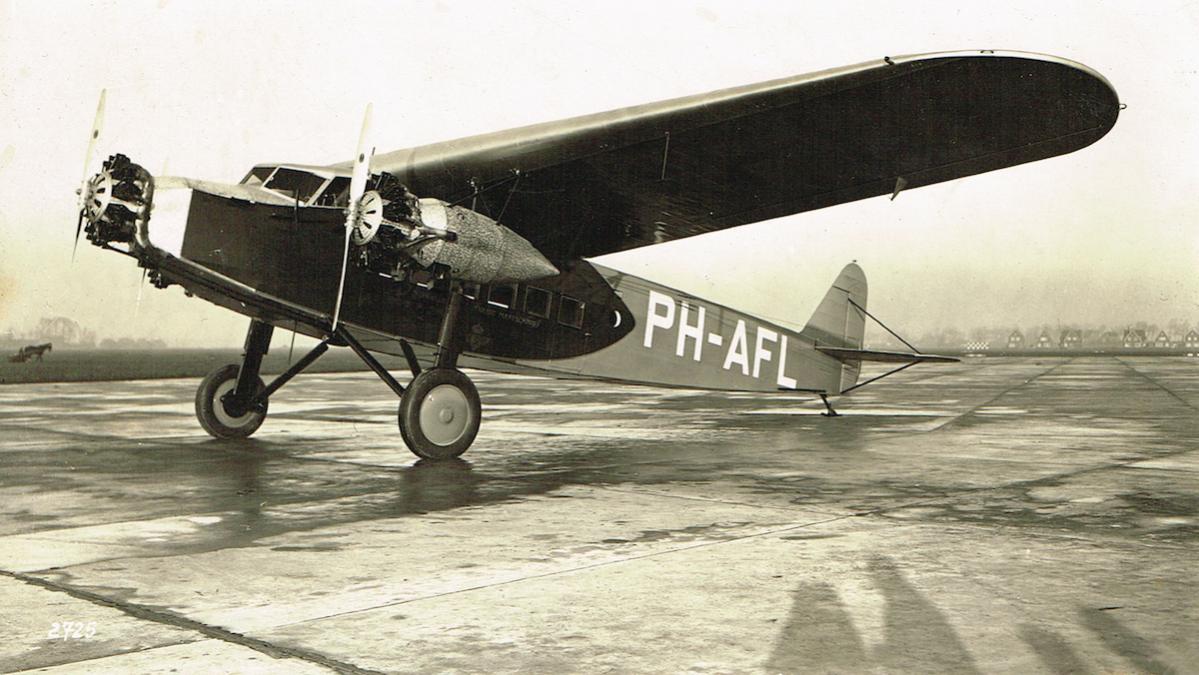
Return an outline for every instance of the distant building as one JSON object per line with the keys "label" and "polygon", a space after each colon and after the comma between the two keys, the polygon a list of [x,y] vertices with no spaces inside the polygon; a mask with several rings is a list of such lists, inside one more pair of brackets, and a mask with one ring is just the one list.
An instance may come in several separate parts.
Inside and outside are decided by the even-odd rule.
{"label": "distant building", "polygon": [[1154,348],[1165,349],[1171,347],[1171,342],[1169,337],[1165,331],[1161,331],[1154,342]]}
{"label": "distant building", "polygon": [[1192,329],[1186,335],[1184,339],[1184,346],[1189,349],[1199,348],[1199,333]]}
{"label": "distant building", "polygon": [[1047,329],[1042,331],[1034,348],[1041,349],[1049,349],[1053,347],[1053,342]]}
{"label": "distant building", "polygon": [[1013,330],[1007,340],[1007,349],[1019,349],[1023,348],[1024,342],[1024,338],[1022,334],[1019,330]]}
{"label": "distant building", "polygon": [[963,345],[963,350],[968,353],[975,353],[989,351],[991,343],[985,340],[968,340]]}
{"label": "distant building", "polygon": [[1144,348],[1148,341],[1144,330],[1131,328],[1126,330],[1122,339],[1122,343],[1125,348]]}
{"label": "distant building", "polygon": [[1066,329],[1061,332],[1059,342],[1059,347],[1063,349],[1076,349],[1082,346],[1082,334],[1080,330],[1074,329]]}

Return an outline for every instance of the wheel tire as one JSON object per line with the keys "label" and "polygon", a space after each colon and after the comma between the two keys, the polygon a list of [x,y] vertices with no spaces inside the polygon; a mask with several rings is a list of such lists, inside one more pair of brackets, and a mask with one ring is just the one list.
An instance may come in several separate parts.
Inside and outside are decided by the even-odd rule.
{"label": "wheel tire", "polygon": [[456,369],[435,368],[422,372],[414,379],[401,397],[398,416],[401,435],[408,448],[419,457],[431,460],[445,460],[459,457],[471,446],[478,432],[481,420],[481,406],[477,389],[468,377]]}
{"label": "wheel tire", "polygon": [[[228,414],[220,399],[235,388],[240,367],[234,363],[216,369],[203,379],[196,393],[195,407],[197,419],[208,434],[219,439],[246,438],[253,434],[262,424],[267,414],[267,402],[263,402],[260,410],[251,411],[239,417],[234,417]],[[260,376],[257,380],[257,392],[266,388]]]}

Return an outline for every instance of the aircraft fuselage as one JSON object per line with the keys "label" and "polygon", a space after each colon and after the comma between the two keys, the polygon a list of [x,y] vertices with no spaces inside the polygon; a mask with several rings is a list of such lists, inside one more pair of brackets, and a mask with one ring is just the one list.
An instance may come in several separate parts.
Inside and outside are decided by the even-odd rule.
{"label": "aircraft fuselage", "polygon": [[[560,262],[560,275],[525,283],[463,284],[461,365],[508,372],[605,379],[629,383],[742,391],[794,391],[839,393],[843,380],[843,363],[813,349],[820,339],[586,260]],[[343,210],[333,206],[311,206],[279,199],[252,200],[241,194],[220,194],[195,186],[157,192],[144,243],[155,259],[164,283],[178,283],[191,293],[232,310],[280,327],[319,337],[336,301],[344,228]],[[433,363],[439,322],[450,295],[449,284],[417,273],[398,278],[350,265],[341,313],[342,321],[370,351],[400,355],[400,338],[410,342],[420,362]]]}

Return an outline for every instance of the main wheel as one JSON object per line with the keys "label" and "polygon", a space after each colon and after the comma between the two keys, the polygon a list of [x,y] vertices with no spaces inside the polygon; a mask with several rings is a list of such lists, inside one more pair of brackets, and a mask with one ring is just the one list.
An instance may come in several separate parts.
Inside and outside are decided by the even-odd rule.
{"label": "main wheel", "polygon": [[425,459],[440,460],[457,458],[467,450],[477,435],[481,420],[481,407],[477,389],[468,377],[456,369],[434,368],[420,373],[405,390],[399,405],[399,426],[404,442],[414,454]]}
{"label": "main wheel", "polygon": [[[250,411],[240,416],[230,415],[221,399],[235,390],[240,366],[231,364],[216,369],[203,379],[197,391],[195,403],[196,415],[203,429],[213,437],[222,439],[245,438],[254,433],[262,424],[267,414],[267,402],[263,402],[259,409]],[[260,376],[257,380],[257,391],[263,390],[265,386]]]}

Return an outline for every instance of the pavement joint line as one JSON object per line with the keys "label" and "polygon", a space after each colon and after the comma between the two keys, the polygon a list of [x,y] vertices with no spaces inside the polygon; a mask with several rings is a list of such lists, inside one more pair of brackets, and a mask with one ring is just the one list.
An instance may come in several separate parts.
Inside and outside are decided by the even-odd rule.
{"label": "pavement joint line", "polygon": [[226,629],[204,623],[170,612],[134,603],[111,599],[100,594],[27,574],[0,569],[0,575],[97,605],[115,609],[135,618],[197,632],[209,638],[249,648],[275,659],[294,658],[345,673],[356,675],[381,675],[380,671],[362,668],[310,650],[281,646]]}
{"label": "pavement joint line", "polygon": [[70,431],[45,427],[7,423],[0,419],[0,428],[5,428],[31,432],[38,432],[78,438],[87,440],[133,442],[138,443],[154,443],[187,439],[196,439],[197,444],[213,442],[214,439],[203,437],[194,432],[182,432],[175,434],[151,436],[132,438],[106,434],[99,434],[75,431]]}
{"label": "pavement joint line", "polygon": [[393,423],[391,420],[373,419],[368,417],[354,418],[340,416],[324,415],[310,415],[300,412],[281,412],[274,414],[269,414],[268,419],[277,419],[298,420],[308,422],[337,423],[342,424],[348,423],[355,424],[384,425],[389,425]]}
{"label": "pavement joint line", "polygon": [[1173,551],[1191,551],[1194,547],[1181,544],[1176,544],[1165,542],[1148,543],[1118,536],[1114,534],[1098,533],[1086,537],[1056,532],[1039,531],[1034,528],[1016,528],[1010,525],[1000,525],[972,522],[955,522],[942,523],[934,522],[907,522],[902,524],[909,525],[948,526],[984,530],[993,533],[999,531],[1014,531],[1034,539],[1061,539],[1084,544],[1093,543],[1096,538],[1101,538],[1106,545],[1121,545],[1127,548],[1139,548],[1167,549]]}
{"label": "pavement joint line", "polygon": [[990,399],[952,418],[945,423],[931,429],[925,433],[933,433],[950,426],[958,422],[963,418],[974,413],[978,410],[991,404],[1019,388],[1025,386],[1038,379],[1051,373],[1061,367],[1073,363],[1076,357],[1071,357],[1068,361],[1060,362],[1024,381],[1016,384],[1009,387]]}
{"label": "pavement joint line", "polygon": [[1196,406],[1191,403],[1166,386],[1160,383],[1150,376],[1134,367],[1118,357],[1114,359],[1123,366],[1165,392],[1173,398],[1193,410],[1199,410]]}
{"label": "pavement joint line", "polygon": [[26,425],[14,424],[8,423],[0,420],[0,428],[13,429],[23,431],[33,431],[91,440],[117,440],[118,437],[57,429]]}
{"label": "pavement joint line", "polygon": [[39,672],[51,668],[71,667],[75,668],[84,667],[88,664],[97,663],[107,659],[136,654],[140,654],[166,648],[197,643],[205,639],[198,637],[188,638],[145,647],[126,649],[117,649],[108,653],[79,659],[45,664],[31,668],[22,668],[17,671],[4,671],[19,674]]}
{"label": "pavement joint line", "polygon": [[1127,468],[1137,469],[1142,467],[1129,467],[1129,465],[1149,460],[1171,457],[1195,452],[1197,450],[1192,448],[1152,456],[1084,467],[1075,470],[1049,474],[1035,478],[1014,481],[998,485],[982,486],[951,491],[939,496],[918,500],[914,502],[894,505],[866,511],[856,512],[850,517],[859,517],[880,515],[889,511],[932,504],[938,502],[977,493],[1029,486],[1039,483],[1056,481],[1062,478],[1078,476],[1088,473],[1112,469]]}
{"label": "pavement joint line", "polygon": [[[1117,463],[1090,467],[1077,471],[1040,477],[1025,481],[1017,481],[994,486],[983,486],[951,492],[932,498],[859,512],[732,537],[612,560],[487,584],[457,589],[427,596],[407,599],[366,608],[351,610],[283,625],[296,625],[444,597],[539,579],[585,571],[615,565],[774,535],[790,531],[823,525],[850,519],[877,517],[887,512],[947,500],[974,493],[998,490],[1109,468],[1117,468],[1127,464],[1145,460],[1137,459]],[[892,527],[904,527],[930,523],[891,522],[884,523]],[[977,528],[990,527],[979,524],[952,523],[956,526],[968,526]],[[1157,457],[1194,452],[1189,449],[1163,455]]]}
{"label": "pavement joint line", "polygon": [[[190,511],[159,515],[153,517],[72,525],[64,527],[35,530],[24,533],[16,533],[0,535],[0,541],[10,538],[35,539],[62,543],[64,539],[58,538],[52,535],[73,530],[98,527],[114,527],[147,523],[156,521],[211,517],[219,516],[223,519],[231,515],[238,515],[241,511],[231,510],[195,513]],[[263,504],[263,508],[278,509],[285,509],[289,507],[327,504],[344,500],[388,496],[393,493],[389,488],[378,489],[330,497],[323,499],[305,499],[283,500]],[[141,544],[116,544],[109,542],[78,538],[69,540],[70,543],[79,543],[121,547],[126,548],[139,548]],[[105,560],[144,557],[146,556],[124,556]]]}
{"label": "pavement joint line", "polygon": [[[704,548],[764,537],[804,528],[813,527],[855,518],[866,518],[880,516],[887,512],[955,498],[967,494],[1007,488],[1024,483],[1033,483],[1050,477],[1043,477],[1028,481],[1018,481],[997,486],[986,486],[947,493],[937,497],[865,511],[829,517],[824,519],[711,541],[586,565],[487,584],[483,584],[405,600],[308,619],[288,625],[307,623],[412,603],[534,580],[589,570]],[[885,523],[892,527],[902,527],[928,523],[892,522]],[[958,526],[985,527],[979,524],[953,523]],[[1083,471],[1113,467],[1117,465],[1090,468]],[[624,491],[608,488],[619,493]]]}
{"label": "pavement joint line", "polygon": [[[1132,467],[1128,465],[1152,460],[1183,455],[1199,451],[1192,448],[1153,456],[1085,467],[1076,470],[1056,473],[1025,480],[1019,480],[999,485],[981,486],[952,491],[939,495],[899,504],[843,514],[830,513],[814,509],[793,509],[789,507],[783,507],[764,505],[756,505],[739,502],[728,502],[699,497],[694,497],[651,492],[647,493],[600,486],[591,486],[592,489],[631,494],[646,494],[683,499],[706,501],[761,508],[772,508],[789,511],[815,513],[829,516],[828,518],[797,526],[790,526],[780,531],[852,518],[865,518],[883,515],[888,512],[901,509],[925,506],[977,493],[1015,488],[1082,474],[1109,469],[1123,468],[1142,469],[1147,467]],[[676,551],[689,550],[698,546],[686,547],[625,559],[598,564],[593,566],[607,565],[654,555],[662,555]],[[757,536],[770,534],[770,531],[758,534],[741,536],[714,542],[706,542],[703,546],[719,544]],[[62,528],[55,530],[44,530],[28,535],[21,534],[8,536],[28,538],[37,538],[37,535],[63,531],[76,528]],[[129,555],[127,556],[116,556],[90,561],[90,564],[115,560],[146,557],[139,555]],[[525,578],[531,579],[578,570],[586,570],[592,565]],[[477,587],[447,592],[446,594],[458,593],[490,587],[490,584]],[[401,604],[425,598],[415,598],[391,604]],[[370,496],[382,492],[368,492],[361,495],[350,496]],[[500,585],[520,581],[519,579],[491,585]],[[294,502],[298,505],[313,502],[311,500]],[[52,567],[35,571],[42,572],[59,568]],[[975,525],[968,523],[955,523],[955,525],[968,526]],[[1,570],[0,574],[20,574]],[[185,517],[181,516],[163,516],[163,518],[172,518]],[[136,545],[122,545],[127,549]],[[353,610],[347,614],[367,610]],[[218,511],[211,514],[199,514],[202,515],[217,515]],[[896,526],[908,524],[896,522]],[[115,523],[104,523],[101,525],[112,525]],[[150,556],[154,557],[170,557],[168,556]],[[427,596],[431,598],[440,596]]]}
{"label": "pavement joint line", "polygon": [[[1004,489],[1094,471],[1118,467],[1145,460],[1139,459],[1091,467],[1072,472],[1068,472],[994,486],[984,486],[951,492],[932,498],[782,527],[733,537],[613,560],[476,586],[323,616],[283,625],[295,625],[385,608],[527,581],[578,572],[725,544],[759,538],[854,518],[878,517],[890,511],[951,499],[973,493]],[[0,574],[101,605],[113,607],[133,616],[183,628],[189,628],[207,636],[251,648],[276,658],[279,653],[344,672],[359,673],[375,673],[318,654],[279,646],[169,613],[144,607],[140,605],[112,600],[98,594],[45,580],[30,575],[0,570]],[[930,523],[888,522],[888,526],[903,527]],[[968,523],[953,523],[954,526],[980,528],[990,526]],[[1189,449],[1156,456],[1163,457],[1195,452]],[[1040,536],[1066,536],[1040,533]]]}
{"label": "pavement joint line", "polygon": [[[649,495],[686,500],[712,502],[754,508],[768,508],[787,511],[811,513],[828,516],[831,520],[879,515],[892,510],[922,506],[977,493],[1014,488],[1110,469],[1125,468],[1151,470],[1159,470],[1153,467],[1137,467],[1129,465],[1198,452],[1196,448],[1179,450],[1111,463],[1098,464],[997,485],[980,486],[956,490],[906,503],[847,513],[826,512],[818,509],[771,505],[760,505],[743,502],[665,493],[654,491],[637,491],[613,487],[594,485],[589,487],[596,490],[628,494]],[[141,523],[144,519],[112,523],[100,523],[37,531],[27,534],[14,534],[5,536],[61,541],[46,535],[84,527],[107,526],[118,525],[122,522]],[[368,497],[383,494],[389,494],[389,490],[375,490],[323,500],[302,500],[274,503],[273,507],[284,507],[292,505],[320,503],[350,498]],[[186,513],[161,516],[150,520],[181,518],[190,516],[227,515],[228,511],[199,514]],[[285,459],[357,464],[338,460],[284,455]],[[118,556],[107,560],[116,560],[139,556]],[[402,468],[380,466],[376,468],[391,468],[399,472]],[[635,464],[653,463],[657,460],[646,460]],[[84,540],[76,540],[83,543],[104,543]],[[813,524],[831,521],[826,519]],[[241,449],[233,452],[249,452]],[[628,466],[620,464],[611,466]]]}
{"label": "pavement joint line", "polygon": [[647,495],[668,498],[745,507],[763,509],[781,510],[790,512],[809,513],[825,516],[834,517],[854,514],[839,513],[795,506],[786,506],[771,504],[756,504],[732,500],[725,500],[699,496],[674,494],[652,490],[635,490],[603,486],[590,486],[594,489],[619,493],[637,495]]}
{"label": "pavement joint line", "polygon": [[734,536],[714,541],[702,542],[670,549],[629,556],[622,558],[530,575],[518,578],[466,587],[429,595],[390,602],[370,607],[345,611],[282,625],[288,626],[314,622],[371,611],[487,589],[511,585],[528,581],[575,573],[667,555],[773,535],[794,530],[817,526],[854,517],[852,514],[790,525],[765,531]]}

